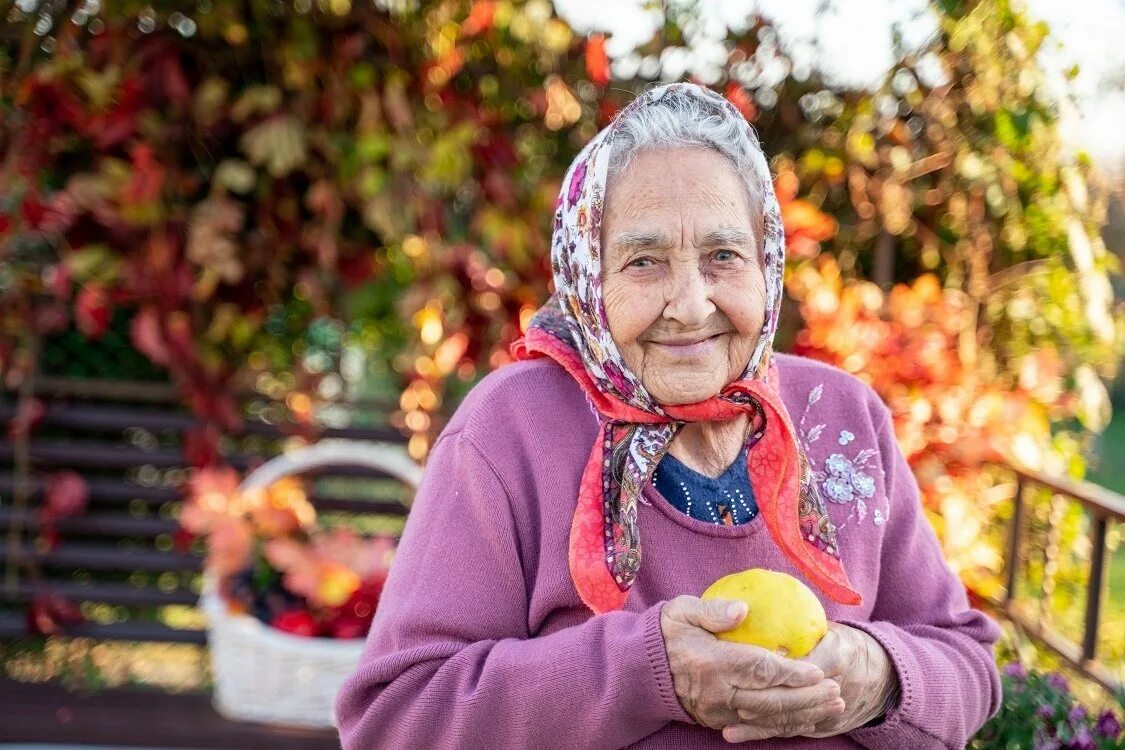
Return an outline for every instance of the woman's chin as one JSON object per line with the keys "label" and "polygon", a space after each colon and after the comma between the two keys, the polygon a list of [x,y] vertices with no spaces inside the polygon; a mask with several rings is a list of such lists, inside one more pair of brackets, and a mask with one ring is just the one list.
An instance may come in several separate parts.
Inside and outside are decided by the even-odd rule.
{"label": "woman's chin", "polygon": [[660,404],[670,406],[689,404],[705,401],[718,395],[725,383],[715,378],[715,370],[693,369],[687,372],[681,373],[674,379],[668,379],[653,387],[645,386],[654,399]]}

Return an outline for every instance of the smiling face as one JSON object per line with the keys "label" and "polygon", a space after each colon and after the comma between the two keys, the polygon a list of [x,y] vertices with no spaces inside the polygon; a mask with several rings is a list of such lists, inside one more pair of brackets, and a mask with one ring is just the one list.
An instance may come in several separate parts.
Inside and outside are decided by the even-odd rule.
{"label": "smiling face", "polygon": [[755,227],[750,198],[730,159],[710,148],[694,147],[639,151],[625,170],[610,181],[602,227],[602,291],[610,332],[626,364],[658,403],[672,405],[698,402],[717,395],[724,386],[741,375],[753,353],[764,323],[766,295],[761,256],[761,236]]}

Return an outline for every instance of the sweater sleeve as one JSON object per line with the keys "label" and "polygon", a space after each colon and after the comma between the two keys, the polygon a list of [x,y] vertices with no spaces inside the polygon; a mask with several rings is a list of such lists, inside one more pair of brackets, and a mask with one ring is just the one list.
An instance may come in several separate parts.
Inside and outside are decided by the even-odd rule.
{"label": "sweater sleeve", "polygon": [[444,436],[435,446],[407,522],[360,664],[342,687],[335,705],[343,750],[414,747],[438,748],[503,747],[623,747],[684,716],[672,686],[660,624],[660,603],[640,613],[620,611],[594,616],[579,624],[537,638],[529,634],[526,578],[508,492],[482,451],[467,436],[457,433]]}
{"label": "sweater sleeve", "polygon": [[851,731],[848,736],[871,750],[946,748],[960,750],[991,715],[999,709],[1001,697],[1000,680],[991,648],[1001,634],[997,625],[985,615],[969,606],[962,582],[945,564],[938,541],[922,511],[917,482],[895,439],[889,412],[884,408],[878,437],[892,516],[887,522],[881,555],[878,591],[869,622],[845,622],[875,637],[889,655],[900,684],[900,699],[880,724]]}

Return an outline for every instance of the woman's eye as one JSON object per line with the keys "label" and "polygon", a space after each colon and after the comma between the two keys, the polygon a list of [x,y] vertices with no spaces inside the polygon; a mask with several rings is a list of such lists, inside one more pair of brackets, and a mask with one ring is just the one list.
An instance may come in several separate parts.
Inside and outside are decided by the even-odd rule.
{"label": "woman's eye", "polygon": [[734,261],[738,256],[733,250],[722,249],[715,253],[714,257],[717,261],[724,262]]}
{"label": "woman's eye", "polygon": [[628,266],[636,268],[649,268],[652,264],[652,259],[647,257],[640,257],[629,262]]}

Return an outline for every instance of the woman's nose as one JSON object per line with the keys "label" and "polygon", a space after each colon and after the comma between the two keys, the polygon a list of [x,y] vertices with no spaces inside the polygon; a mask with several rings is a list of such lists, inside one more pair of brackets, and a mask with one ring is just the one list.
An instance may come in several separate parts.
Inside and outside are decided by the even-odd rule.
{"label": "woman's nose", "polygon": [[711,288],[703,274],[696,264],[685,264],[674,269],[666,288],[666,302],[663,317],[668,320],[674,320],[686,328],[701,328],[716,309],[711,299]]}

